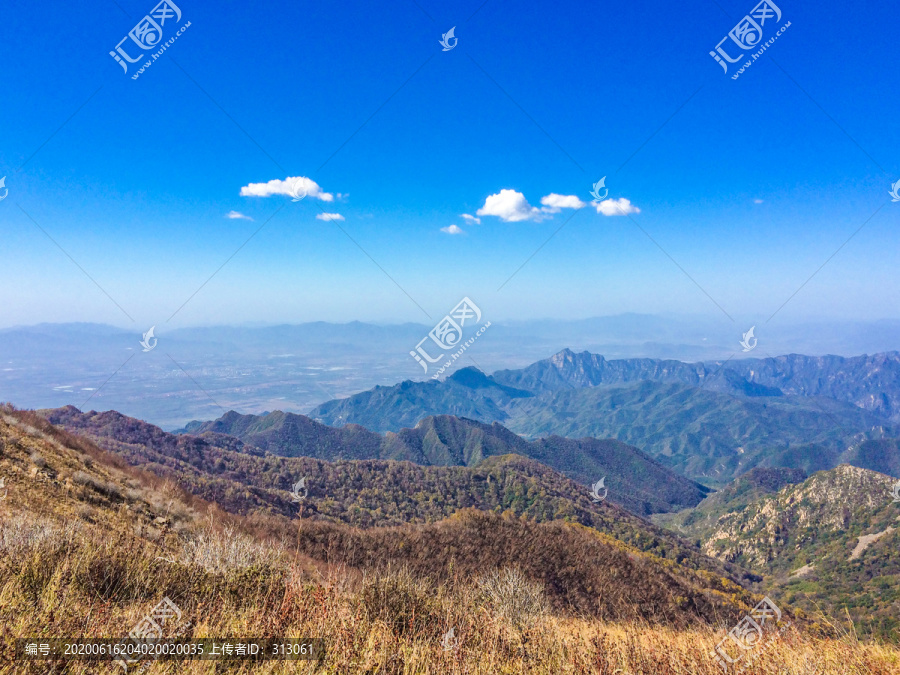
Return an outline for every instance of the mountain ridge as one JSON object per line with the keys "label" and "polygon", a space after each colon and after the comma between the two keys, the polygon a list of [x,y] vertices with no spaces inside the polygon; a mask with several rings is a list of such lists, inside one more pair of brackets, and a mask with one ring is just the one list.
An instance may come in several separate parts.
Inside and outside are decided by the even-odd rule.
{"label": "mountain ridge", "polygon": [[175,436],[146,423],[112,411],[81,413],[71,408],[40,412],[43,421],[98,446],[136,468],[179,486],[181,490],[244,518],[265,517],[284,523],[295,517],[299,506],[291,491],[299,477],[304,477],[303,520],[331,527],[382,528],[435,523],[466,509],[525,519],[539,523],[563,522],[586,527],[642,552],[689,569],[718,573],[751,588],[762,579],[738,566],[711,559],[683,539],[606,499],[597,501],[586,488],[533,459],[516,455],[490,456],[476,466],[425,466],[398,460],[341,460],[333,462],[307,457],[280,457],[269,454],[251,454],[238,444],[224,449],[211,443],[221,436]]}
{"label": "mountain ridge", "polygon": [[838,455],[851,446],[900,434],[900,392],[900,352],[891,352],[853,357],[807,357],[803,355],[711,363],[650,359],[606,359],[600,355],[566,349],[524,368],[485,374],[472,367],[461,369],[442,382],[404,382],[392,387],[380,387],[316,406],[309,415],[329,425],[355,423],[383,433],[414,425],[425,416],[454,414],[486,423],[498,422],[530,439],[556,434],[565,437],[611,437],[638,447],[665,464],[697,480],[719,485],[775,454],[815,443]]}
{"label": "mountain ridge", "polygon": [[71,407],[41,412],[52,422],[95,438],[134,438],[141,442],[150,440],[169,453],[189,449],[192,444],[212,441],[237,452],[260,455],[271,454],[283,457],[309,457],[327,461],[348,460],[388,460],[407,461],[426,466],[475,466],[491,456],[514,454],[530,457],[586,486],[606,476],[611,500],[641,515],[679,509],[699,503],[709,492],[707,488],[677,474],[636,448],[614,440],[549,438],[528,442],[496,422],[491,425],[447,415],[421,420],[415,428],[380,435],[354,425],[335,428],[322,425],[302,415],[275,412],[262,417],[229,412],[218,420],[191,426],[192,433],[176,435],[165,432],[152,425],[111,412],[81,412]]}

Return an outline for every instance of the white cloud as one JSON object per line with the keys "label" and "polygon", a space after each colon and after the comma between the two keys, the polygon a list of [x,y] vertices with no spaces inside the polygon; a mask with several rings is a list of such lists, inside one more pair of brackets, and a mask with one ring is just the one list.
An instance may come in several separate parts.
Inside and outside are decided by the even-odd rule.
{"label": "white cloud", "polygon": [[[496,216],[507,222],[516,222],[528,220],[539,221],[549,218],[551,214],[557,214],[563,209],[578,209],[588,205],[575,195],[563,195],[555,193],[551,193],[541,198],[542,208],[532,207],[521,192],[510,189],[502,189],[499,193],[491,195],[486,199],[484,205],[475,212],[479,216]],[[480,223],[480,219],[467,214],[461,214],[468,222]]]}
{"label": "white cloud", "polygon": [[549,195],[542,197],[541,202],[543,206],[542,211],[546,213],[557,213],[563,208],[569,208],[576,209],[584,207],[586,204],[580,200],[576,195],[562,195],[554,193],[550,193]]}
{"label": "white cloud", "polygon": [[301,177],[289,177],[284,180],[271,180],[266,183],[251,183],[241,188],[240,196],[268,197],[274,195],[283,195],[295,197],[298,193],[327,202],[333,201],[334,197],[331,193],[324,192],[316,182],[308,178],[300,176]]}
{"label": "white cloud", "polygon": [[764,200],[760,199],[754,199],[754,203],[756,204],[760,204],[763,203]]}
{"label": "white cloud", "polygon": [[502,189],[499,193],[488,196],[485,201],[484,206],[476,211],[477,216],[496,216],[507,222],[516,222],[528,220],[540,221],[544,216],[541,210],[529,205],[523,194],[511,189]]}
{"label": "white cloud", "polygon": [[465,232],[459,227],[455,224],[445,227],[440,228],[442,232],[444,232],[452,235],[459,234],[464,234]]}
{"label": "white cloud", "polygon": [[640,213],[640,209],[632,204],[627,198],[621,198],[617,199],[609,199],[593,204],[598,214],[606,216],[616,216],[627,215],[633,213]]}
{"label": "white cloud", "polygon": [[236,211],[232,210],[226,214],[226,217],[230,219],[240,219],[253,220],[253,218]]}
{"label": "white cloud", "polygon": [[344,221],[345,219],[341,214],[337,213],[320,213],[315,216],[318,220],[329,221],[335,220],[338,221]]}
{"label": "white cloud", "polygon": [[481,219],[466,213],[461,214],[461,216],[468,224],[481,224]]}

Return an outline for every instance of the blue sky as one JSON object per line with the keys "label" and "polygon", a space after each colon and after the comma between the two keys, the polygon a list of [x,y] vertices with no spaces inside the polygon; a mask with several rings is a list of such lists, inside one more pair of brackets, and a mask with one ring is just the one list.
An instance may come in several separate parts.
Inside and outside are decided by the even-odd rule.
{"label": "blue sky", "polygon": [[[742,327],[768,317],[803,286],[773,320],[898,317],[900,282],[896,269],[900,207],[887,193],[900,176],[900,88],[893,3],[777,3],[790,26],[737,81],[724,74],[708,53],[755,3],[726,0],[690,3],[453,2],[214,3],[179,0],[181,25],[192,25],[135,81],[108,54],[155,2],[98,0],[90,3],[13,4],[4,11],[0,169],[10,193],[0,204],[0,327],[49,321],[93,321],[131,327],[351,320],[432,322],[467,295],[493,319],[576,318],[629,312],[707,314]],[[244,186],[303,176],[333,199],[241,196]],[[486,199],[514,190],[534,209],[524,221],[487,214]],[[591,205],[591,184],[605,175],[610,198],[625,199],[640,212],[606,217]],[[542,198],[553,194],[577,198],[585,207],[542,213]],[[439,40],[454,25],[458,44],[443,52]],[[321,212],[341,214],[338,223],[315,219]],[[461,218],[483,209],[479,225]],[[228,219],[232,210],[253,219]]]}

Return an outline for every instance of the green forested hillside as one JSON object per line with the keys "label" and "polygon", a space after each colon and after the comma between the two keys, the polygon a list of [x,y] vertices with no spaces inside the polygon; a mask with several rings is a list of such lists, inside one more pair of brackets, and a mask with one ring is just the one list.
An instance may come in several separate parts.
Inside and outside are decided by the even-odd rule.
{"label": "green forested hillside", "polygon": [[851,430],[862,429],[861,434],[883,434],[883,420],[853,405],[832,400],[788,397],[743,397],[708,391],[678,384],[663,384],[646,381],[634,384],[560,391],[524,400],[513,410],[507,424],[512,430],[530,437],[546,435],[610,437],[638,447],[685,475],[715,482],[726,481],[763,461],[767,455],[782,448],[814,443],[830,448],[843,448]]}
{"label": "green forested hillside", "polygon": [[[668,368],[659,367],[648,374],[661,379],[595,384],[584,374],[550,367],[513,381],[536,388],[534,395],[511,397],[491,378],[462,369],[442,383],[404,383],[392,388],[380,388],[321,406],[311,413],[329,424],[359,423],[374,429],[399,430],[399,424],[465,407],[467,416],[485,423],[500,421],[509,429],[530,439],[549,436],[611,438],[637,447],[683,475],[717,486],[757,465],[788,465],[768,461],[768,457],[814,444],[825,449],[816,455],[823,463],[812,470],[835,467],[840,461],[867,462],[867,456],[840,456],[846,448],[869,439],[881,439],[894,431],[884,417],[851,403],[825,397],[772,395],[744,379],[737,387],[732,376],[725,376],[725,386],[715,387],[716,379],[696,384],[679,383]],[[472,380],[480,384],[475,391],[464,384]],[[671,366],[676,373],[690,365]],[[569,379],[579,386],[563,386]]]}
{"label": "green forested hillside", "polygon": [[791,602],[813,613],[818,608],[835,618],[847,611],[862,632],[896,640],[900,639],[900,505],[894,501],[891,490],[896,478],[845,464],[802,480],[796,471],[759,469],[737,479],[734,483],[703,501],[698,507],[656,519],[701,545],[703,551],[722,560],[740,564],[766,576],[767,584]]}

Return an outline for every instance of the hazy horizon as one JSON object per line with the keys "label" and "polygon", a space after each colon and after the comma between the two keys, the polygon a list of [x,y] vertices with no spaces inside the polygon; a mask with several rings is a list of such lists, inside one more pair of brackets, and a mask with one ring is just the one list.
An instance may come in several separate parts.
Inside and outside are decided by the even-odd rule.
{"label": "hazy horizon", "polygon": [[[0,329],[0,398],[25,407],[48,408],[72,405],[100,410],[112,409],[173,429],[193,419],[213,419],[229,408],[248,414],[279,409],[302,414],[329,400],[346,397],[377,385],[391,386],[405,380],[430,380],[437,370],[423,371],[410,353],[429,333],[430,325],[417,323],[389,324],[314,322],[265,326],[218,326],[157,329],[152,339],[142,346],[143,332],[101,324],[48,324]],[[773,357],[788,354],[856,356],[897,350],[900,321],[803,323],[771,329],[759,325],[745,352],[740,342],[747,327],[738,331],[726,320],[630,314],[571,320],[495,321],[483,311],[482,322],[492,324],[452,367],[438,376],[442,379],[468,365],[490,374],[499,370],[524,367],[566,349],[595,352],[611,360],[625,358],[658,358],[691,362]]]}
{"label": "hazy horizon", "polygon": [[[712,314],[645,313],[629,311],[604,315],[588,315],[567,317],[547,315],[525,318],[514,316],[491,317],[493,321],[507,324],[524,323],[577,323],[633,317],[677,321],[682,323],[695,322],[705,325],[716,324],[729,325],[725,319]],[[386,327],[414,325],[419,326],[429,326],[428,320],[405,320],[390,318],[379,320],[368,320],[360,318],[350,318],[343,320],[312,319],[292,321],[284,320],[233,322],[212,322],[180,325],[169,330],[181,330],[223,328],[243,329],[270,328],[282,326],[299,326],[315,324],[325,324],[337,326],[359,324]],[[0,324],[0,331],[5,331],[43,326],[88,325],[108,327],[131,333],[139,332],[146,327],[115,321],[38,321],[34,322]],[[874,324],[896,322],[900,324],[899,316],[879,316],[867,318],[817,316],[783,322],[783,326],[792,327],[825,324]],[[760,316],[755,319],[760,323],[765,322],[765,317]]]}

